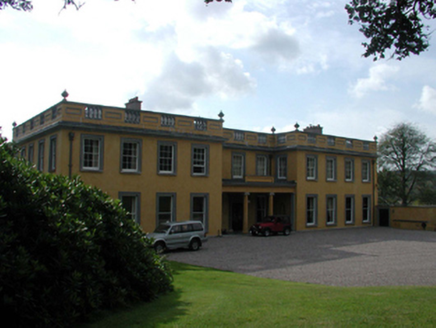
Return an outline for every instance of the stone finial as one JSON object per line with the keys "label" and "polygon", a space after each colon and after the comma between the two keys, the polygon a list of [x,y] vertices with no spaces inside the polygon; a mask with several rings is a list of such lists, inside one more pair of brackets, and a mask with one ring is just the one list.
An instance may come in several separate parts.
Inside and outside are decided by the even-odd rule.
{"label": "stone finial", "polygon": [[375,137],[373,138],[376,143],[378,141],[378,137],[377,136],[373,136]]}
{"label": "stone finial", "polygon": [[220,121],[224,121],[223,118],[225,116],[223,112],[221,110],[219,114],[218,115],[218,116],[220,119]]}
{"label": "stone finial", "polygon": [[67,91],[65,90],[64,90],[61,95],[64,99],[62,100],[67,101],[67,99],[66,99],[69,95]]}
{"label": "stone finial", "polygon": [[276,130],[274,126],[271,128],[271,132],[274,134]]}
{"label": "stone finial", "polygon": [[297,132],[300,126],[297,121],[296,124],[294,126],[296,130]]}

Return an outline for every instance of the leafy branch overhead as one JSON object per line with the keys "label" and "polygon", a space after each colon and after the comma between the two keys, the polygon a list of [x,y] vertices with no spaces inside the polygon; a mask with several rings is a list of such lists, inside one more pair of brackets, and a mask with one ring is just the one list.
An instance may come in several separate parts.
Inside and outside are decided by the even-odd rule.
{"label": "leafy branch overhead", "polygon": [[385,53],[389,50],[393,48],[393,52],[390,57],[400,60],[412,54],[418,55],[429,47],[429,37],[431,33],[428,26],[423,23],[424,20],[436,19],[436,9],[434,4],[434,0],[393,0],[389,1],[381,0],[352,0],[345,8],[348,12],[350,24],[356,23],[360,24],[360,30],[369,41],[362,44],[367,49],[363,55],[365,57],[374,56],[374,60],[385,58]]}

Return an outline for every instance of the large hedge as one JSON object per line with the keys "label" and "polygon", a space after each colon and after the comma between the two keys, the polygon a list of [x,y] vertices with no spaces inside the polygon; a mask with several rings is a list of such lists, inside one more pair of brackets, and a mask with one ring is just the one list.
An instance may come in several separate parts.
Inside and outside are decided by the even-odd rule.
{"label": "large hedge", "polygon": [[10,322],[9,327],[68,327],[98,311],[127,305],[139,301],[149,301],[172,288],[172,277],[167,263],[150,248],[150,243],[135,222],[129,219],[118,201],[113,200],[99,189],[85,185],[79,178],[69,179],[63,176],[41,173],[33,168],[24,160],[14,156],[14,147],[0,139],[0,285],[1,319],[3,323]]}

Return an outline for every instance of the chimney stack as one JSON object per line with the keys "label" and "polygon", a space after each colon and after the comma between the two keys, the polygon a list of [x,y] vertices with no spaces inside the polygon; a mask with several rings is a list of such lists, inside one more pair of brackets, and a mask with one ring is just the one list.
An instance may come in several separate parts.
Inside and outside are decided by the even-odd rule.
{"label": "chimney stack", "polygon": [[128,103],[125,104],[126,108],[126,109],[137,110],[141,110],[141,107],[142,101],[140,101],[139,102],[138,97],[136,97],[129,100]]}

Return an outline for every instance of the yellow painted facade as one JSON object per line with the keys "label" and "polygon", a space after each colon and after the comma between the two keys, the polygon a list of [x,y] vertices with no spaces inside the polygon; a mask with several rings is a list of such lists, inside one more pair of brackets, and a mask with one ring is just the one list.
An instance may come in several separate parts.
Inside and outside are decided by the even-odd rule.
{"label": "yellow painted facade", "polygon": [[224,128],[222,119],[209,119],[140,110],[141,102],[134,97],[122,108],[63,101],[14,128],[14,141],[22,148],[22,155],[42,171],[66,175],[80,175],[85,182],[98,187],[113,197],[121,199],[145,232],[152,231],[160,221],[200,219],[205,222],[210,235],[218,235],[224,232],[247,232],[251,225],[266,215],[285,214],[292,218],[294,230],[341,228],[372,225],[376,203],[375,142],[323,135],[321,127],[310,127],[285,133],[262,133]]}

